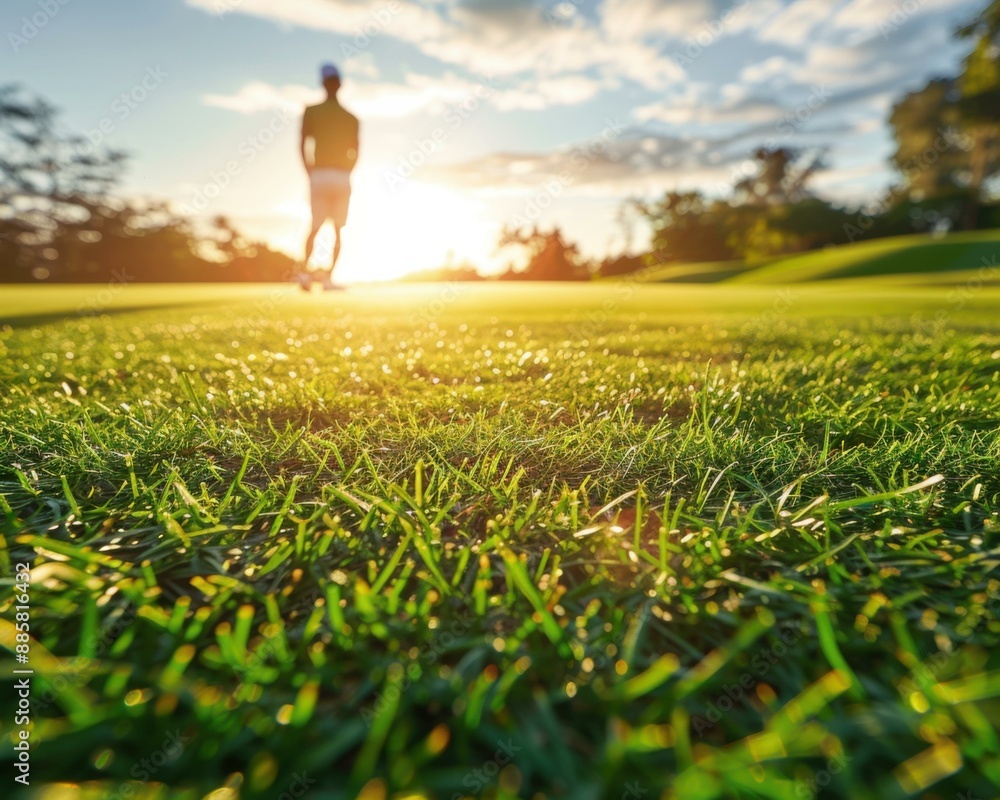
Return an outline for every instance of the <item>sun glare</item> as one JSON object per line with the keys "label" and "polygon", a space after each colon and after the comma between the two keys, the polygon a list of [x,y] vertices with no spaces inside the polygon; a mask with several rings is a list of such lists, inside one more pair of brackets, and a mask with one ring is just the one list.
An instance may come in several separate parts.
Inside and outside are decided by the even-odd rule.
{"label": "sun glare", "polygon": [[[390,280],[409,274],[467,260],[479,265],[492,263],[497,237],[496,227],[483,219],[481,204],[446,187],[413,180],[393,188],[386,184],[382,171],[376,167],[362,167],[352,176],[353,193],[349,220],[344,232],[344,243],[337,271],[338,279],[346,283],[376,282]],[[280,209],[298,220],[303,238],[309,223],[309,204],[304,199],[284,206]],[[327,224],[317,241],[314,266],[326,263],[333,241],[332,228]],[[283,237],[282,246],[291,245],[292,252],[301,252],[301,246]]]}

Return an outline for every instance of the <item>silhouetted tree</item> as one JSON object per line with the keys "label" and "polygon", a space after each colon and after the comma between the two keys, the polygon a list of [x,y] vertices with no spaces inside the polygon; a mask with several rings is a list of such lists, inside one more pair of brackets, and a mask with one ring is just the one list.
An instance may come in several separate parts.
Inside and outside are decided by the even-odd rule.
{"label": "silhouetted tree", "polygon": [[458,264],[448,264],[439,268],[435,268],[408,273],[400,278],[400,282],[475,282],[484,280],[483,276],[479,274],[474,265],[466,262]]}
{"label": "silhouetted tree", "polygon": [[894,106],[890,120],[897,146],[892,161],[903,177],[903,184],[894,195],[895,203],[917,204],[915,218],[930,214],[950,219],[967,229],[978,227],[981,207],[990,181],[1000,174],[1000,0],[993,0],[975,19],[957,32],[960,37],[974,41],[957,77],[932,79],[923,89],[910,93]]}
{"label": "silhouetted tree", "polygon": [[961,120],[957,103],[959,94],[955,79],[934,79],[920,90],[909,93],[894,106],[889,119],[897,146],[891,161],[904,179],[898,196],[917,202],[953,195],[962,188],[962,175],[967,172],[969,158],[960,132]]}
{"label": "silhouetted tree", "polygon": [[588,276],[588,271],[576,245],[567,243],[558,227],[546,232],[534,227],[527,231],[505,227],[500,236],[499,247],[518,246],[526,248],[528,252],[528,262],[524,270],[503,276],[505,279],[528,280],[561,281],[583,280]]}
{"label": "silhouetted tree", "polygon": [[29,98],[15,85],[0,86],[0,241],[10,261],[4,261],[15,274],[27,271],[41,276],[48,273],[47,264],[57,263],[59,254],[53,244],[62,226],[84,224],[92,215],[107,212],[111,188],[117,183],[126,157],[119,151],[98,149],[82,136],[65,133],[56,126],[56,109],[40,98]]}
{"label": "silhouetted tree", "polygon": [[[821,154],[806,155],[788,148],[761,148],[752,153],[758,169],[733,187],[731,199],[709,200],[698,191],[668,192],[656,203],[632,202],[652,226],[652,243],[660,262],[684,262],[744,260],[753,261],[794,253],[834,243],[846,219],[845,212],[809,192],[808,182],[825,166]],[[606,269],[619,269],[625,266],[608,264]]]}
{"label": "silhouetted tree", "polygon": [[645,218],[652,228],[652,244],[654,249],[662,254],[664,260],[682,262],[730,260],[736,256],[727,242],[726,218],[730,210],[729,202],[721,200],[711,201],[696,191],[683,192],[672,191],[666,193],[660,200],[652,203],[633,201],[634,208]]}
{"label": "silhouetted tree", "polygon": [[807,184],[812,177],[825,166],[822,154],[814,154],[807,159],[802,152],[786,147],[773,148],[759,148],[752,155],[757,169],[734,186],[734,202],[738,205],[749,205],[759,207],[797,203],[812,197],[807,188]]}
{"label": "silhouetted tree", "polygon": [[652,254],[640,255],[623,255],[609,256],[600,262],[596,273],[602,277],[610,277],[627,275],[636,273],[647,267],[656,265]]}
{"label": "silhouetted tree", "polygon": [[963,62],[963,69],[958,79],[959,97],[957,103],[964,130],[969,139],[969,165],[968,176],[969,202],[963,217],[963,227],[976,228],[985,187],[989,181],[1000,173],[1000,0],[993,0],[973,21],[958,31],[960,37],[974,40],[973,49]]}
{"label": "silhouetted tree", "polygon": [[261,243],[248,242],[225,217],[216,217],[208,231],[197,233],[192,222],[175,214],[165,202],[124,201],[112,195],[126,160],[121,152],[97,148],[83,137],[65,133],[58,127],[56,110],[42,99],[26,98],[16,86],[0,87],[0,281],[54,280],[68,282],[195,281],[286,281],[292,272],[293,260]]}

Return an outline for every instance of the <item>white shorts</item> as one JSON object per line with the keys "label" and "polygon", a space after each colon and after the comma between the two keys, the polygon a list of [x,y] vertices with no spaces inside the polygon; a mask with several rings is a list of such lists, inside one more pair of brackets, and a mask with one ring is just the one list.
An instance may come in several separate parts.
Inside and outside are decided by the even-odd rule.
{"label": "white shorts", "polygon": [[327,220],[332,220],[337,227],[343,227],[347,219],[351,192],[350,173],[339,169],[322,168],[315,169],[310,173],[312,220],[313,231],[320,229]]}

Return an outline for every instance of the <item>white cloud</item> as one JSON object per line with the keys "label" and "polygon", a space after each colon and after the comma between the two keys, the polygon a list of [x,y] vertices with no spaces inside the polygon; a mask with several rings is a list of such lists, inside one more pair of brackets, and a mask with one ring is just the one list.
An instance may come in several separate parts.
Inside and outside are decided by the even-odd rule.
{"label": "white cloud", "polygon": [[726,32],[733,34],[756,30],[760,28],[764,22],[771,18],[783,8],[783,0],[748,0],[742,4],[734,4],[731,12],[726,21]]}
{"label": "white cloud", "polygon": [[[784,108],[772,100],[750,95],[746,88],[737,84],[729,84],[717,89],[713,86],[710,91],[692,86],[682,95],[662,101],[658,101],[641,106],[634,110],[634,117],[641,122],[656,121],[676,125],[712,125],[735,124],[743,126],[777,121],[784,112]],[[710,102],[709,95],[716,95]]]}
{"label": "white cloud", "polygon": [[447,34],[438,38],[414,42],[428,55],[484,75],[511,76],[527,73],[550,77],[578,74],[594,69],[609,77],[626,77],[650,88],[661,88],[684,77],[684,71],[655,47],[637,40],[626,46],[612,40],[599,28],[576,17],[567,22],[553,22],[542,9],[533,4],[519,2],[507,3],[478,0],[475,4],[459,3],[450,14]]}
{"label": "white cloud", "polygon": [[[371,118],[399,118],[423,111],[440,115],[449,107],[473,103],[490,102],[501,110],[541,110],[551,106],[577,104],[590,99],[603,89],[616,85],[614,80],[589,78],[585,76],[567,76],[531,81],[523,81],[508,89],[500,88],[500,84],[467,80],[448,72],[439,77],[411,73],[403,83],[346,81],[339,96],[345,106],[361,116]],[[245,85],[233,94],[209,93],[201,98],[206,105],[246,114],[252,114],[277,109],[298,113],[304,106],[321,102],[325,95],[322,89],[296,84],[276,85],[255,81]]]}
{"label": "white cloud", "polygon": [[497,93],[493,100],[496,107],[502,111],[519,109],[532,110],[540,110],[557,105],[576,105],[590,100],[602,90],[616,86],[618,81],[610,79],[595,79],[580,75],[569,75],[532,81],[525,81],[517,87]]}
{"label": "white cloud", "polygon": [[751,84],[759,84],[767,82],[776,77],[789,77],[796,66],[787,58],[783,56],[773,56],[745,67],[740,74],[740,81]]}
{"label": "white cloud", "polygon": [[229,95],[211,93],[203,96],[202,100],[205,105],[216,107],[244,114],[251,114],[279,109],[285,111],[300,111],[303,106],[317,102],[322,99],[323,90],[300,85],[291,85],[277,86],[261,82],[252,82],[243,86],[237,93]]}
{"label": "white cloud", "polygon": [[[590,103],[604,91],[625,87],[635,108],[634,118],[661,132],[667,124],[678,139],[640,135],[616,141],[606,156],[590,162],[584,182],[589,186],[692,185],[703,179],[716,184],[734,152],[744,153],[773,134],[818,88],[828,100],[790,128],[795,143],[852,142],[882,130],[889,106],[900,94],[940,70],[953,68],[959,48],[950,37],[957,8],[972,8],[977,0],[913,0],[919,7],[887,38],[877,28],[902,0],[696,0],[601,0],[595,17],[572,1],[572,11],[555,19],[545,11],[553,5],[524,0],[391,0],[296,0],[240,0],[235,10],[286,25],[304,26],[340,34],[353,49],[345,62],[344,103],[364,117],[397,118],[421,112],[436,113],[477,94],[477,76],[490,76],[489,103],[501,111],[534,110]],[[448,170],[451,182],[502,192],[533,186],[568,162],[572,155],[559,151],[546,154],[485,157]],[[254,82],[231,95],[205,95],[207,104],[248,113],[276,107],[291,108],[317,100],[320,93],[307,87]],[[405,42],[439,64],[425,68],[436,75],[411,74],[397,82],[380,80],[376,61],[363,45],[378,34]],[[692,81],[670,55],[707,31],[713,54],[690,68],[698,78],[711,71],[712,81]],[[186,0],[190,5],[208,10],[217,0]],[[702,135],[726,130],[725,141],[710,141]],[[384,8],[394,8],[390,20],[372,15]]]}
{"label": "white cloud", "polygon": [[604,26],[613,39],[641,39],[653,33],[661,34],[673,39],[682,39],[691,35],[695,29],[708,23],[717,17],[717,3],[712,0],[610,0],[606,0],[601,10]]}
{"label": "white cloud", "polygon": [[[621,39],[610,39],[606,32],[577,14],[564,20],[554,20],[540,5],[524,0],[461,0],[447,4],[420,5],[412,0],[396,0],[383,4],[361,0],[284,0],[280,4],[264,0],[239,0],[232,12],[260,17],[280,23],[330,31],[349,37],[342,44],[352,56],[354,49],[363,49],[371,39],[384,35],[411,43],[429,56],[484,76],[513,76],[526,72],[552,77],[596,69],[608,76],[628,78],[651,88],[660,88],[684,77],[684,71],[654,46],[637,40],[624,47]],[[190,6],[212,12],[217,0],[185,0]]]}
{"label": "white cloud", "polygon": [[793,47],[801,47],[808,44],[813,37],[814,32],[824,23],[828,24],[835,15],[837,9],[843,0],[795,0],[769,19],[765,25],[759,29],[758,36],[762,41],[773,42]]}
{"label": "white cloud", "polygon": [[886,60],[863,49],[825,44],[818,44],[809,49],[806,62],[797,69],[796,78],[801,83],[833,84],[842,87],[849,87],[879,83],[911,67],[898,61]]}
{"label": "white cloud", "polygon": [[901,25],[927,14],[943,11],[955,11],[964,6],[977,11],[981,3],[976,0],[910,0],[910,2],[887,2],[887,0],[850,0],[833,18],[833,24],[840,28],[864,31],[870,35],[890,34]]}
{"label": "white cloud", "polygon": [[879,187],[885,185],[891,181],[893,173],[884,161],[877,160],[869,163],[844,167],[838,167],[818,172],[811,183],[817,192],[833,201],[848,205],[871,202],[874,197],[878,196]]}
{"label": "white cloud", "polygon": [[[493,90],[482,85],[447,74],[441,78],[410,74],[405,83],[361,83],[354,81],[347,81],[339,96],[346,107],[365,117],[403,117],[425,109],[437,110],[446,105],[462,102],[479,94],[484,96]],[[246,83],[235,95],[209,94],[203,96],[203,102],[207,105],[247,114],[276,109],[299,112],[304,106],[321,102],[325,96],[323,90],[302,85],[289,85],[277,86],[261,82]]]}
{"label": "white cloud", "polygon": [[428,169],[427,176],[492,197],[532,195],[558,187],[559,194],[625,197],[660,193],[669,188],[723,187],[731,184],[734,164],[744,159],[724,154],[718,143],[698,138],[683,139],[626,132],[620,136],[607,138],[601,148],[594,149],[599,137],[553,152],[515,155],[495,154],[459,164]]}
{"label": "white cloud", "polygon": [[361,52],[357,55],[351,56],[340,61],[338,65],[343,75],[348,78],[361,78],[373,80],[380,78],[380,72],[374,58],[370,52]]}
{"label": "white cloud", "polygon": [[374,38],[384,34],[401,38],[426,36],[441,32],[442,27],[440,18],[436,11],[411,0],[386,0],[382,2],[370,2],[366,0],[285,0],[278,4],[270,0],[186,0],[187,5],[211,13],[219,14],[220,5],[225,7],[225,13],[235,13],[267,18],[283,24],[329,31],[349,36],[348,45],[362,49]]}
{"label": "white cloud", "polygon": [[[659,195],[666,191],[697,189],[711,197],[726,195],[745,167],[754,139],[737,136],[718,139],[653,135],[633,129],[610,141],[603,152],[586,156],[590,142],[546,153],[512,154],[497,153],[457,164],[428,168],[424,177],[475,192],[483,197],[533,197],[558,187],[559,195],[616,198]],[[836,201],[845,202],[871,197],[889,179],[889,170],[881,156],[865,163],[836,166],[818,173],[813,185],[824,196]],[[835,128],[846,133],[850,126]]]}
{"label": "white cloud", "polygon": [[439,112],[446,106],[467,101],[476,97],[486,97],[495,91],[491,86],[457,77],[451,72],[439,77],[415,74],[408,75],[404,83],[367,83],[347,82],[340,94],[345,105],[362,116],[373,117],[403,117],[421,111]]}

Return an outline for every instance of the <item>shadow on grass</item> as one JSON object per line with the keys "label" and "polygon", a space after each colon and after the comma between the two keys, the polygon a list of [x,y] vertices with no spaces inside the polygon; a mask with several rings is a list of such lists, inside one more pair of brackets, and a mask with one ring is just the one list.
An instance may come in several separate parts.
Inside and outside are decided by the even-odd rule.
{"label": "shadow on grass", "polygon": [[199,307],[216,304],[215,300],[198,300],[164,303],[155,303],[139,304],[110,308],[99,311],[83,312],[69,309],[39,313],[26,312],[22,315],[0,312],[0,328],[9,328],[13,329],[43,325],[55,322],[68,321],[75,319],[89,319],[118,316],[146,311],[174,309],[184,307]]}

